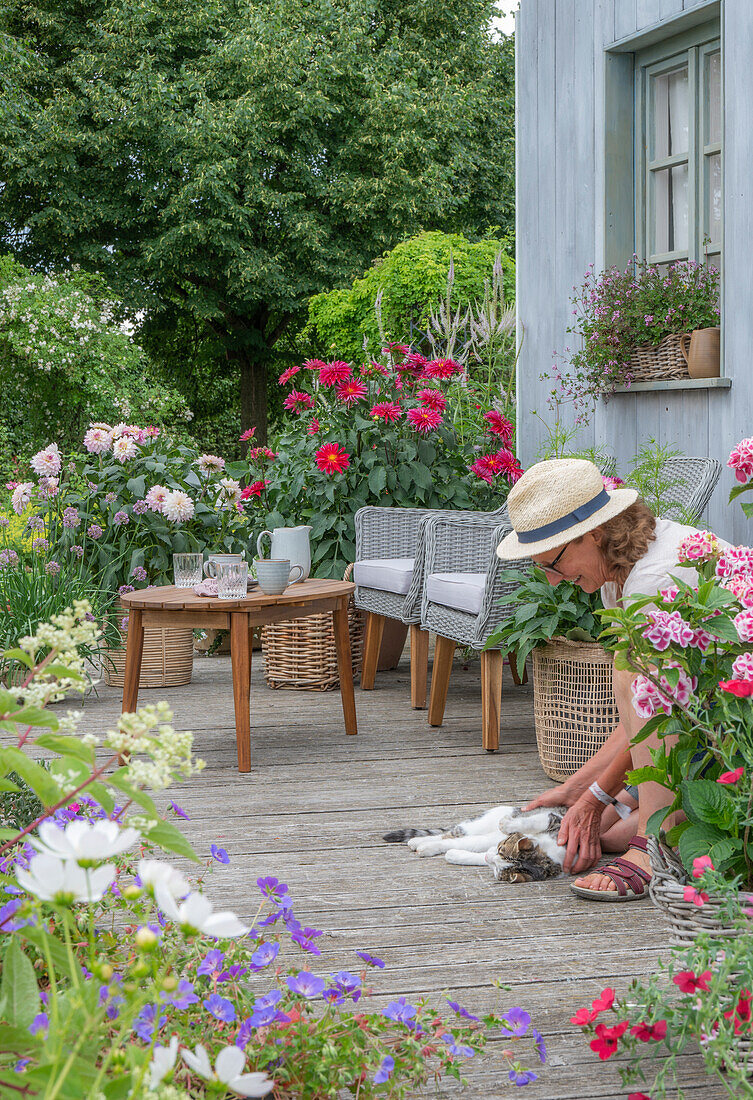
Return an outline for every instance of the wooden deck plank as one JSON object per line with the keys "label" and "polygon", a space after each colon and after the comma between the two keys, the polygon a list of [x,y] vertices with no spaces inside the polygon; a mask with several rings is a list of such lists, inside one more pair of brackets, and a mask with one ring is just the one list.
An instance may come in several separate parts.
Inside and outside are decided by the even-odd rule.
{"label": "wooden deck plank", "polygon": [[[455,661],[443,727],[430,729],[424,712],[410,710],[409,666],[378,675],[374,692],[356,692],[359,737],[345,737],[339,694],[272,691],[265,686],[260,653],[253,663],[251,693],[252,771],[237,773],[229,658],[196,660],[192,685],[142,694],[142,701],[165,698],[174,709],[176,727],[195,730],[195,751],[208,762],[203,774],[158,796],[163,806],[172,798],[190,815],[183,828],[203,859],[211,863],[210,844],[219,842],[230,852],[230,865],[215,864],[205,887],[215,901],[251,919],[258,904],[257,876],[273,873],[288,883],[298,917],[326,932],[319,940],[321,958],[307,961],[327,971],[357,965],[355,950],[370,950],[385,959],[385,969],[370,975],[377,1007],[396,995],[440,997],[445,990],[473,1010],[523,1004],[547,1039],[549,1058],[537,1081],[525,1089],[528,1100],[624,1100],[617,1059],[601,1064],[568,1018],[609,984],[624,991],[631,977],[652,974],[668,940],[658,914],[648,902],[629,906],[591,905],[569,893],[566,879],[516,886],[495,883],[482,868],[452,868],[440,859],[420,859],[403,846],[383,843],[382,833],[400,824],[450,825],[499,801],[518,804],[551,785],[539,766],[533,730],[530,687],[514,687],[506,671],[502,707],[502,744],[494,756],[481,750],[480,667]],[[510,1094],[497,1040],[485,1056],[467,1064],[465,1090],[450,1081],[421,1095],[446,1100],[507,1100]],[[120,711],[118,689],[102,687],[85,704],[86,725],[96,733],[112,726]],[[717,1100],[719,1087],[707,1078],[698,1054],[682,1059],[682,1085],[689,1100]],[[511,987],[502,994],[492,984],[496,979]]]}

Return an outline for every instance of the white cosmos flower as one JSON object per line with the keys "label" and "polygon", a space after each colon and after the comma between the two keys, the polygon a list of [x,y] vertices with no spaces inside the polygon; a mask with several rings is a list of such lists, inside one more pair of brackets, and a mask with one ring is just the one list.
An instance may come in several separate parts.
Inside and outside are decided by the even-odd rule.
{"label": "white cosmos flower", "polygon": [[194,503],[190,496],[181,490],[176,490],[167,493],[162,504],[162,514],[166,516],[169,520],[180,523],[191,519],[194,514]]}
{"label": "white cosmos flower", "polygon": [[176,1061],[178,1049],[178,1035],[172,1035],[168,1048],[159,1044],[154,1048],[152,1061],[150,1065],[150,1088],[154,1091],[163,1079],[173,1068]]}
{"label": "white cosmos flower", "polygon": [[216,938],[226,938],[245,935],[251,930],[239,920],[232,912],[226,911],[214,912],[212,904],[206,896],[196,892],[191,892],[179,906],[176,901],[167,891],[159,891],[157,899],[161,909],[168,918],[178,924],[189,933],[199,933]]}
{"label": "white cosmos flower", "polygon": [[242,1073],[246,1060],[246,1054],[235,1045],[224,1047],[217,1056],[213,1072],[206,1049],[200,1043],[193,1052],[183,1049],[181,1056],[188,1067],[199,1076],[208,1081],[219,1081],[240,1096],[249,1097],[264,1097],[274,1088],[274,1081],[264,1072]]}
{"label": "white cosmos flower", "polygon": [[137,873],[144,887],[151,888],[161,909],[165,912],[165,905],[164,898],[173,899],[183,897],[190,892],[190,884],[184,875],[168,863],[155,860],[142,860],[137,865]]}
{"label": "white cosmos flower", "polygon": [[50,854],[42,853],[31,858],[28,871],[18,866],[15,877],[21,887],[41,900],[54,901],[64,904],[74,902],[94,902],[100,900],[115,878],[116,868],[110,863],[91,870],[80,867],[76,861],[71,859],[64,860]]}
{"label": "white cosmos flower", "polygon": [[92,822],[80,820],[70,821],[63,830],[52,821],[46,820],[39,825],[38,836],[30,836],[30,842],[39,852],[56,856],[62,859],[72,859],[84,865],[114,857],[125,851],[140,839],[140,831],[130,827],[122,828],[116,821],[103,820]]}
{"label": "white cosmos flower", "polygon": [[123,463],[128,459],[135,457],[138,453],[136,444],[130,436],[122,435],[114,440],[112,447],[114,457]]}

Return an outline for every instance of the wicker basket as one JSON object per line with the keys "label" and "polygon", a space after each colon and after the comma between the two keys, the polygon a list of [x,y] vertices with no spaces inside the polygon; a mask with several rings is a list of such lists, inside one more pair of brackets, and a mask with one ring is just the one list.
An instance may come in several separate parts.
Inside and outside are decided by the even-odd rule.
{"label": "wicker basket", "polygon": [[[262,646],[264,653],[266,683],[273,688],[324,691],[339,688],[339,678],[331,612],[308,616],[304,618],[265,625],[262,631]],[[354,675],[359,674],[363,652],[365,614],[356,608],[352,597],[348,606],[348,620],[352,661]],[[348,565],[343,579],[350,580],[353,566]]]}
{"label": "wicker basket", "polygon": [[561,781],[575,773],[601,746],[617,725],[619,718],[612,686],[612,657],[599,644],[570,641],[564,638],[555,638],[547,645],[533,650],[533,683],[535,728],[540,762],[545,773],[554,780]]}
{"label": "wicker basket", "polygon": [[[188,627],[148,627],[144,628],[143,650],[139,688],[160,688],[186,685],[191,682],[194,650],[193,629]],[[110,649],[103,660],[103,675],[106,683],[111,686],[122,687],[124,683],[127,631],[120,626],[124,645],[116,649]]]}
{"label": "wicker basket", "polygon": [[682,334],[669,334],[657,345],[642,345],[634,348],[626,365],[632,376],[632,381],[637,382],[686,378],[690,378],[686,360],[683,354],[681,344]]}
{"label": "wicker basket", "polygon": [[663,913],[670,935],[671,946],[685,946],[693,942],[700,932],[708,933],[716,939],[732,939],[740,935],[743,929],[731,925],[718,916],[724,904],[722,900],[711,896],[701,908],[690,901],[685,901],[683,895],[684,886],[691,882],[675,852],[652,835],[647,839],[652,875],[649,889],[653,904]]}

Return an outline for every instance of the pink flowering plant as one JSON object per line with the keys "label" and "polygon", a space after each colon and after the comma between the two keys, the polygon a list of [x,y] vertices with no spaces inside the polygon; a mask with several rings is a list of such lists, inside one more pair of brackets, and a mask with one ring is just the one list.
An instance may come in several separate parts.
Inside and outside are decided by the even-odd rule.
{"label": "pink flowering plant", "polygon": [[[174,800],[161,811],[152,796],[203,766],[192,755],[191,735],[173,729],[169,709],[161,703],[124,716],[104,738],[78,732],[79,715],[58,718],[47,705],[62,690],[83,682],[79,642],[97,630],[84,603],[24,641],[14,656],[29,671],[24,683],[14,692],[0,690],[0,722],[12,742],[0,749],[0,790],[19,794],[20,780],[38,800],[39,811],[28,824],[8,822],[0,832],[0,983],[0,1093],[66,1097],[272,1096],[279,1100],[336,1098],[347,1087],[358,1097],[406,1097],[423,1084],[447,1075],[460,1079],[466,1062],[484,1050],[490,1038],[502,1039],[501,1070],[507,1083],[520,1087],[537,1080],[546,1055],[544,1039],[521,1007],[478,1015],[448,997],[387,1000],[375,1008],[371,977],[387,965],[368,951],[355,952],[351,969],[337,969],[327,961],[327,938],[295,911],[287,886],[272,876],[258,878],[259,895],[243,917],[216,904],[204,887],[209,870],[233,864],[235,856],[213,843],[197,881],[160,856],[159,849],[202,863],[175,820],[189,817]],[[49,769],[32,761],[30,750],[51,753]]]}
{"label": "pink flowering plant", "polygon": [[[313,360],[287,369],[278,380],[288,390],[283,405],[292,420],[276,437],[277,460],[273,468],[258,466],[259,480],[270,479],[264,490],[270,527],[310,522],[314,570],[320,574],[339,575],[355,553],[353,516],[360,506],[371,503],[439,508],[490,510],[499,506],[522,471],[514,453],[512,424],[503,413],[504,399],[482,403],[466,399],[469,383],[465,366],[451,359],[430,359],[405,345],[393,344],[383,349],[381,359],[359,364]],[[453,417],[462,395],[464,414],[460,420]]]}
{"label": "pink flowering plant", "polygon": [[596,275],[591,264],[571,301],[573,322],[567,330],[576,346],[564,349],[564,366],[555,361],[546,377],[554,381],[552,400],[556,405],[565,400],[573,403],[576,414],[584,421],[596,400],[612,393],[616,385],[630,385],[632,378],[628,364],[633,348],[644,345],[656,346],[668,335],[719,325],[719,278],[717,269],[689,261],[677,261],[665,271],[634,258],[623,272],[614,267]]}

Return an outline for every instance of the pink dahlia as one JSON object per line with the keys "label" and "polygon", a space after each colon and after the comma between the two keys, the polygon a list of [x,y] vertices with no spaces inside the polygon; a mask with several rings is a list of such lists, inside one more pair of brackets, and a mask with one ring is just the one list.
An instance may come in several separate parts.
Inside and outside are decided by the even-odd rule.
{"label": "pink dahlia", "polygon": [[471,472],[481,479],[491,485],[496,472],[491,467],[488,461],[488,456],[482,456],[471,464],[469,468]]}
{"label": "pink dahlia", "polygon": [[301,370],[299,366],[291,366],[281,373],[278,380],[278,385],[284,385]]}
{"label": "pink dahlia", "polygon": [[408,409],[407,415],[407,419],[416,432],[422,435],[426,435],[438,429],[443,423],[441,414],[437,410],[430,408],[423,407],[419,408]]}
{"label": "pink dahlia", "polygon": [[349,465],[350,456],[337,444],[325,444],[316,451],[315,458],[317,466],[322,472],[331,474],[343,472]]}
{"label": "pink dahlia", "polygon": [[91,427],[85,434],[83,441],[85,449],[90,453],[95,454],[100,454],[108,452],[111,446],[111,436],[110,432],[100,428]]}
{"label": "pink dahlia", "polygon": [[422,375],[427,378],[443,379],[447,379],[456,374],[460,374],[464,373],[464,366],[451,359],[441,359],[428,362]]}
{"label": "pink dahlia", "polygon": [[283,403],[284,408],[299,415],[304,409],[311,409],[314,405],[314,399],[310,394],[295,390],[291,390]]}
{"label": "pink dahlia", "polygon": [[753,476],[753,436],[740,441],[733,449],[729,457],[727,465],[733,469],[737,480],[744,483]]}
{"label": "pink dahlia", "polygon": [[386,423],[391,423],[396,421],[402,416],[402,409],[399,403],[393,402],[381,402],[372,406],[369,415],[376,420],[382,420]]}
{"label": "pink dahlia", "polygon": [[170,491],[164,485],[156,485],[147,492],[144,498],[149,508],[154,512],[161,513],[166,499]]}
{"label": "pink dahlia", "polygon": [[680,544],[678,548],[678,562],[682,563],[703,560],[718,553],[719,548],[717,538],[711,531],[698,531],[686,537]]}
{"label": "pink dahlia", "polygon": [[524,470],[516,456],[510,450],[503,450],[498,453],[502,461],[502,470],[508,482],[513,485],[522,477]]}
{"label": "pink dahlia", "polygon": [[260,498],[266,486],[270,484],[269,479],[255,481],[244,488],[240,495],[240,500],[246,500],[252,497]]}
{"label": "pink dahlia", "polygon": [[208,476],[213,471],[221,472],[225,467],[225,460],[219,456],[208,454],[203,454],[197,459],[196,464],[201,473]]}
{"label": "pink dahlia", "polygon": [[435,410],[440,413],[444,412],[447,402],[443,394],[438,390],[431,388],[427,388],[417,391],[416,395],[418,399],[423,407]]}
{"label": "pink dahlia", "polygon": [[136,457],[137,453],[137,446],[133,439],[130,435],[124,434],[114,440],[113,445],[113,455],[119,462],[124,463],[128,459]]}
{"label": "pink dahlia", "polygon": [[246,442],[250,440],[254,436],[256,431],[256,427],[252,427],[243,432],[240,436],[239,439],[240,442]]}
{"label": "pink dahlia", "polygon": [[319,371],[328,365],[323,360],[317,359],[308,359],[303,364],[304,368],[314,371]]}
{"label": "pink dahlia", "polygon": [[40,476],[53,476],[59,474],[62,463],[58,445],[54,443],[36,453],[32,458],[30,464],[35,473]]}
{"label": "pink dahlia", "polygon": [[406,355],[404,363],[400,365],[403,371],[410,371],[418,377],[424,374],[429,362],[426,356],[415,352],[411,352]]}
{"label": "pink dahlia", "polygon": [[339,384],[336,390],[336,395],[339,400],[349,407],[367,395],[367,387],[365,383],[355,378],[352,378]]}
{"label": "pink dahlia", "polygon": [[498,410],[492,409],[483,414],[483,418],[487,423],[488,429],[491,433],[500,437],[507,443],[512,439],[513,429],[512,425]]}
{"label": "pink dahlia", "polygon": [[320,424],[317,418],[313,417],[311,421],[307,430],[307,434],[311,436],[318,434],[320,428]]}
{"label": "pink dahlia", "polygon": [[273,461],[278,455],[269,448],[265,446],[261,446],[249,450],[247,456],[248,461],[251,463],[259,463],[265,460]]}
{"label": "pink dahlia", "polygon": [[319,380],[322,385],[327,386],[337,385],[339,383],[347,381],[352,377],[352,369],[350,365],[343,361],[333,361],[322,366],[319,371]]}

